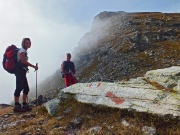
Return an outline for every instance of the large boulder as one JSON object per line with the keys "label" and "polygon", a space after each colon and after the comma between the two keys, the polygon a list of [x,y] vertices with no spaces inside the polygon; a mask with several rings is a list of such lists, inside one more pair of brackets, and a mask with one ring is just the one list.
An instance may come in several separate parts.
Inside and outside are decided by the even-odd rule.
{"label": "large boulder", "polygon": [[54,98],[56,99],[53,99],[43,104],[43,105],[47,110],[50,115],[51,116],[55,115],[60,106],[59,107],[60,99]]}
{"label": "large boulder", "polygon": [[[172,86],[176,86],[176,89],[179,89],[179,84],[178,82],[179,78],[179,74],[178,69],[179,71],[180,67],[173,67],[166,69],[162,70],[158,69],[156,72],[156,70],[147,72],[147,73],[144,77],[140,77],[136,79],[132,79],[128,81],[122,81],[118,83],[99,82],[85,83],[78,83],[62,90],[60,95],[63,93],[67,94],[72,95],[79,101],[84,103],[88,103],[118,108],[131,110],[135,110],[141,112],[145,112],[154,114],[165,115],[180,116],[180,95],[177,91],[171,90],[158,89],[158,87],[152,85],[152,83],[149,83],[148,79],[152,79],[158,83],[163,85],[166,87]],[[153,72],[155,76],[153,78],[153,74],[149,75]],[[162,76],[164,76],[164,81]],[[159,79],[155,78],[159,77]]]}

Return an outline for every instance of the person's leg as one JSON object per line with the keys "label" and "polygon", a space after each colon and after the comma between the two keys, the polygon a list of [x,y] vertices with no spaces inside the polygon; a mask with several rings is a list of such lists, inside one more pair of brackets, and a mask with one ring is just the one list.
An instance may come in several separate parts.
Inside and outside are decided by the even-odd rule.
{"label": "person's leg", "polygon": [[26,73],[23,77],[23,83],[22,81],[23,85],[23,94],[22,99],[23,103],[26,103],[28,92],[29,94],[29,87],[26,75]]}
{"label": "person's leg", "polygon": [[69,75],[65,75],[64,80],[64,84],[65,82],[66,87],[70,86]]}
{"label": "person's leg", "polygon": [[17,72],[16,75],[16,88],[14,93],[14,97],[15,105],[19,104],[19,101],[20,93],[22,89],[22,82],[21,84],[22,78],[20,72]]}
{"label": "person's leg", "polygon": [[73,76],[71,75],[69,76],[70,84],[71,85],[75,84],[75,81]]}
{"label": "person's leg", "polygon": [[22,99],[23,103],[26,103],[27,97],[27,95],[23,93]]}
{"label": "person's leg", "polygon": [[22,108],[26,110],[27,111],[33,110],[31,109],[33,108],[29,106],[26,101],[27,100],[27,96],[29,92],[29,87],[26,75],[26,72],[23,77],[23,94],[22,98],[23,102],[22,104],[23,104]]}
{"label": "person's leg", "polygon": [[65,74],[64,79],[64,83],[67,88],[67,76]]}
{"label": "person's leg", "polygon": [[27,95],[23,93],[23,99],[22,108],[26,110],[27,111],[31,111],[32,109],[32,107],[28,105],[27,101],[26,103]]}
{"label": "person's leg", "polygon": [[19,104],[19,97],[14,96],[15,106],[18,102]]}
{"label": "person's leg", "polygon": [[20,93],[22,89],[22,82],[21,84],[22,79],[21,72],[16,72],[15,76],[16,74],[16,89],[14,93],[14,99],[15,103],[14,112],[25,112],[25,110],[21,108],[21,104],[19,102]]}

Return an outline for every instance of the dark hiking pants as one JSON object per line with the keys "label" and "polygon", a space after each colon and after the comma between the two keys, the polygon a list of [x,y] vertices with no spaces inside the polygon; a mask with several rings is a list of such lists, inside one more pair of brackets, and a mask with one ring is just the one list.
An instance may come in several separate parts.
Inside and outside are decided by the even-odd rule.
{"label": "dark hiking pants", "polygon": [[23,92],[26,96],[28,94],[29,90],[28,82],[26,76],[27,71],[21,67],[17,67],[15,72],[16,80],[16,88],[14,94],[14,96],[19,97],[22,90],[23,90]]}

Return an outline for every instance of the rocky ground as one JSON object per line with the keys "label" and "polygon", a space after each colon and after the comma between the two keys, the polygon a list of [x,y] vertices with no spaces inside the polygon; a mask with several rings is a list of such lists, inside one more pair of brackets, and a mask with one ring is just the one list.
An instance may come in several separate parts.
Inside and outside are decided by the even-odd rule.
{"label": "rocky ground", "polygon": [[45,108],[39,106],[36,113],[36,108],[34,107],[32,111],[20,114],[14,113],[12,111],[13,107],[4,107],[0,109],[0,134],[5,135],[52,135],[111,135],[144,135],[142,134],[149,135],[178,135],[180,132],[180,122],[175,119],[170,119],[167,117],[162,118],[155,115],[148,115],[144,113],[138,113],[126,110],[122,110],[104,107],[102,106],[94,106],[80,103],[75,100],[71,99],[65,99],[60,101],[60,105],[61,107],[56,115],[50,117]]}

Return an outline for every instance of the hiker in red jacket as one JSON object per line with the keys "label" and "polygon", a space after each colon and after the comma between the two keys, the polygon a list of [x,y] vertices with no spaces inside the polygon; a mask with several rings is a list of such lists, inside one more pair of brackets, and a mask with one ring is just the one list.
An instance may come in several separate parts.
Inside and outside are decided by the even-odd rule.
{"label": "hiker in red jacket", "polygon": [[[26,74],[28,71],[28,65],[36,70],[38,70],[38,66],[35,66],[28,62],[27,50],[31,47],[31,42],[29,38],[24,38],[22,41],[22,47],[17,53],[17,61],[15,69],[16,83],[16,88],[14,93],[14,97],[15,103],[14,112],[23,112],[28,111],[33,109],[26,103],[27,96],[29,91],[29,88],[27,79]],[[23,95],[22,99],[23,103],[22,104],[22,108],[21,105],[19,102],[19,99],[21,91],[23,91]]]}
{"label": "hiker in red jacket", "polygon": [[71,85],[76,83],[77,81],[74,75],[75,73],[75,66],[73,62],[69,60],[71,60],[71,54],[69,53],[65,54],[67,55],[67,60],[62,63],[61,68],[64,80],[64,82],[66,86],[67,87]]}

